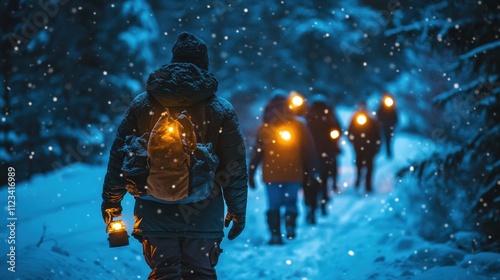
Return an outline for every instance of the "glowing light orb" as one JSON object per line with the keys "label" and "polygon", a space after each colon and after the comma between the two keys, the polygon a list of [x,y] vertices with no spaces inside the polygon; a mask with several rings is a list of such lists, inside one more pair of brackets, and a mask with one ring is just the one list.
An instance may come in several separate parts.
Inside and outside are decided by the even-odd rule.
{"label": "glowing light orb", "polygon": [[384,100],[384,104],[388,107],[389,107],[393,106],[394,102],[394,100],[390,97],[385,97]]}
{"label": "glowing light orb", "polygon": [[358,124],[363,125],[367,122],[367,117],[365,115],[361,114],[357,116],[356,120]]}
{"label": "glowing light orb", "polygon": [[125,228],[124,223],[123,225],[122,221],[113,221],[110,226],[113,231],[117,231]]}
{"label": "glowing light orb", "polygon": [[288,141],[291,139],[291,133],[289,131],[285,130],[284,131],[280,131],[279,134],[283,140]]}
{"label": "glowing light orb", "polygon": [[330,137],[333,139],[337,139],[340,135],[339,131],[335,129],[330,132]]}
{"label": "glowing light orb", "polygon": [[304,99],[300,96],[297,95],[293,97],[291,101],[294,106],[298,107],[303,105],[304,101]]}

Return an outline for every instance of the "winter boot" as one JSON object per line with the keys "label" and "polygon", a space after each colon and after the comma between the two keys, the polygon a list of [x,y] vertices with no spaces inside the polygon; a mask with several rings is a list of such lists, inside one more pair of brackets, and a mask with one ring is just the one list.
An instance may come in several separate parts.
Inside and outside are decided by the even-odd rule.
{"label": "winter boot", "polygon": [[267,220],[270,232],[271,232],[271,238],[269,242],[267,243],[270,245],[282,245],[283,243],[281,235],[281,230],[280,211],[278,210],[274,210],[272,211],[267,211]]}
{"label": "winter boot", "polygon": [[316,224],[315,213],[315,209],[311,208],[313,207],[307,206],[309,207],[306,207],[307,214],[306,215],[306,223],[312,225]]}
{"label": "winter boot", "polygon": [[285,225],[287,236],[286,234],[287,239],[294,239],[296,236],[295,230],[296,226],[296,222],[297,214],[296,212],[286,212],[285,215]]}
{"label": "winter boot", "polygon": [[322,200],[321,203],[321,212],[322,216],[327,216],[327,204],[325,203],[328,203],[324,200]]}

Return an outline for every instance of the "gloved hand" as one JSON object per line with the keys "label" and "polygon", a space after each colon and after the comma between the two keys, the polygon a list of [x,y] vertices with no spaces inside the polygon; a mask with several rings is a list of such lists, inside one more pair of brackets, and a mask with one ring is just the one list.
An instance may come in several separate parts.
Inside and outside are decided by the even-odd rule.
{"label": "gloved hand", "polygon": [[101,205],[101,209],[103,218],[107,226],[110,222],[111,222],[112,218],[121,216],[122,208],[121,204],[119,203],[114,203],[103,201]]}
{"label": "gloved hand", "polygon": [[224,224],[227,228],[232,220],[233,224],[228,234],[228,239],[231,240],[235,239],[236,237],[240,235],[243,230],[245,226],[245,216],[242,216],[238,217],[234,214],[230,212],[228,212],[225,219]]}

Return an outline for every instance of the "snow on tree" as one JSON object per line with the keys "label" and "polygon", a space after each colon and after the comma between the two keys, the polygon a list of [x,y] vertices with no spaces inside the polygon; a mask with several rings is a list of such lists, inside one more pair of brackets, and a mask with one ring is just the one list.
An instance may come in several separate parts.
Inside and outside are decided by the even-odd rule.
{"label": "snow on tree", "polygon": [[57,169],[72,162],[93,162],[105,151],[106,145],[114,135],[113,118],[124,113],[129,103],[142,87],[145,67],[153,58],[149,43],[157,36],[156,22],[150,19],[150,7],[142,1],[131,0],[116,4],[94,1],[79,3],[64,1],[30,3],[12,0],[4,3],[2,27],[2,57],[3,63],[1,97],[2,116],[0,141],[5,144],[0,152],[1,163],[18,167],[20,181],[36,173]]}
{"label": "snow on tree", "polygon": [[[500,134],[499,100],[500,86],[499,70],[500,64],[500,31],[498,27],[500,23],[499,8],[497,1],[443,1],[436,3],[425,1],[417,3],[405,10],[401,20],[395,28],[387,31],[386,35],[396,35],[411,42],[410,48],[420,44],[427,45],[440,67],[434,71],[442,76],[429,77],[428,84],[445,79],[438,94],[433,97],[434,105],[441,110],[440,118],[442,127],[432,127],[432,139],[445,147],[431,156],[414,163],[413,169],[421,183],[420,196],[421,202],[431,208],[428,213],[420,211],[420,221],[426,220],[425,226],[420,226],[419,230],[428,238],[441,241],[450,239],[456,232],[465,231],[480,232],[483,238],[475,241],[478,250],[498,250],[500,243],[500,232],[493,230],[500,227],[500,145],[498,141]],[[438,223],[438,219],[427,219],[431,215],[439,215],[449,222],[446,227]],[[407,168],[401,175],[409,173]]]}

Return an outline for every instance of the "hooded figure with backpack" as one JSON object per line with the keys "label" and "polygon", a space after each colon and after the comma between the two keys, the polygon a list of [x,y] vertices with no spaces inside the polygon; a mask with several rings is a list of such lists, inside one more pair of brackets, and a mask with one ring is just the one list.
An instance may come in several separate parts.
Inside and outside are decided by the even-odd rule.
{"label": "hooded figure with backpack", "polygon": [[317,156],[319,163],[319,182],[312,180],[306,180],[303,185],[305,203],[307,210],[306,222],[310,224],[315,224],[315,212],[317,208],[318,194],[321,194],[321,210],[323,215],[327,215],[326,208],[326,204],[329,200],[328,181],[330,177],[333,179],[332,190],[337,192],[337,157],[341,151],[339,147],[338,142],[342,134],[340,124],[332,106],[328,104],[328,100],[325,95],[317,94],[311,98],[309,106],[305,115],[308,127],[310,131],[316,148]]}
{"label": "hooded figure with backpack", "polygon": [[[236,238],[245,226],[247,198],[247,169],[244,143],[238,119],[231,104],[224,99],[215,95],[219,83],[208,70],[208,51],[204,41],[189,33],[182,32],[173,46],[171,63],[163,66],[151,73],[147,81],[147,91],[139,95],[134,99],[117,131],[116,137],[111,148],[109,162],[102,193],[103,202],[101,208],[105,222],[109,224],[112,219],[121,215],[121,201],[127,191],[135,197],[134,217],[135,222],[132,234],[142,243],[145,259],[152,270],[148,279],[216,279],[215,266],[222,251],[220,243],[224,235],[223,228],[233,224],[227,236],[229,240]],[[224,216],[224,202],[228,213]]]}
{"label": "hooded figure with backpack", "polygon": [[261,163],[263,180],[266,185],[268,202],[267,221],[271,235],[269,245],[276,245],[283,244],[281,233],[281,207],[285,207],[284,216],[284,221],[287,239],[295,239],[296,219],[298,215],[297,196],[305,174],[312,177],[316,172],[316,165],[314,147],[310,134],[304,122],[291,111],[286,93],[281,90],[276,90],[264,110],[264,123],[258,128],[253,154],[250,161],[249,178],[249,186],[255,190],[255,173],[257,168]]}

